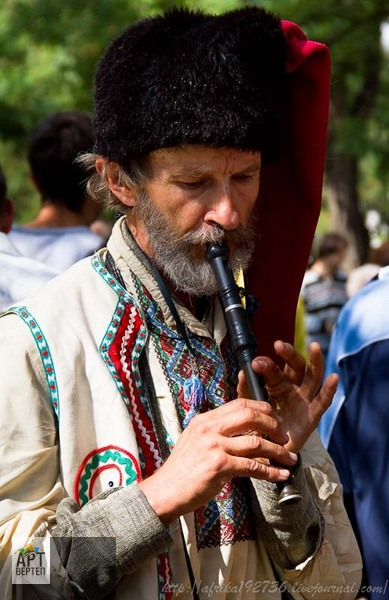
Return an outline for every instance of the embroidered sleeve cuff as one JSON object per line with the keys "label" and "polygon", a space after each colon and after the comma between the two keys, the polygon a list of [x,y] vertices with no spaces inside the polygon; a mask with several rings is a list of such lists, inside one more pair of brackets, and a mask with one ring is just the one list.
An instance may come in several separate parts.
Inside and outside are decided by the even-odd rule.
{"label": "embroidered sleeve cuff", "polygon": [[167,529],[161,522],[137,485],[135,484],[125,488],[117,488],[101,494],[80,509],[74,501],[68,498],[61,502],[57,511],[57,526],[52,533],[62,561],[69,575],[89,597],[97,600],[104,597],[115,586],[118,579],[123,575],[137,570],[144,561],[154,557],[166,550],[172,541]]}
{"label": "embroidered sleeve cuff", "polygon": [[298,462],[294,470],[295,485],[302,495],[302,500],[294,504],[277,505],[279,493],[276,484],[263,481],[252,480],[253,487],[255,492],[253,499],[253,508],[256,521],[262,538],[274,563],[285,569],[293,569],[311,557],[319,548],[323,538],[323,520],[314,502],[306,481],[304,470]]}

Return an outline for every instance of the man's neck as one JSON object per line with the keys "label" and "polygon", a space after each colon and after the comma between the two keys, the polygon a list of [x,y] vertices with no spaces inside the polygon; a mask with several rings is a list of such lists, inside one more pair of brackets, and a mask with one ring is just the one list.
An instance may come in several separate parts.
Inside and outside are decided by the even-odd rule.
{"label": "man's neck", "polygon": [[63,205],[59,205],[52,203],[48,203],[43,205],[37,217],[26,224],[26,226],[34,228],[47,228],[66,227],[83,226],[87,225],[84,218],[83,214],[71,211]]}

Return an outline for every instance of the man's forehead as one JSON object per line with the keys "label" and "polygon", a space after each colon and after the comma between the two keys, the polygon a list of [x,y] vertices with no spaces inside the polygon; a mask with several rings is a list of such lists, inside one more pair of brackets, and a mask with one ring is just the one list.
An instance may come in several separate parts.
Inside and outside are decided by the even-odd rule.
{"label": "man's forehead", "polygon": [[165,172],[172,176],[184,174],[196,176],[206,174],[215,170],[222,171],[255,171],[260,167],[261,161],[261,152],[245,151],[234,148],[223,148],[195,145],[188,145],[181,147],[159,149],[150,154],[150,163],[154,176],[158,173]]}

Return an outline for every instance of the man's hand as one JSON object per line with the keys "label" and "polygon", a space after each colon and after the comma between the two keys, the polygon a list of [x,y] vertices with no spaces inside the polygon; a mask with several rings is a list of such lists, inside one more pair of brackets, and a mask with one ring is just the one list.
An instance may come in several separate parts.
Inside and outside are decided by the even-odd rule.
{"label": "man's hand", "polygon": [[[285,446],[288,442],[288,437],[285,433],[279,417],[269,403],[239,398],[213,410],[196,416],[179,437],[171,455],[157,472],[138,484],[156,513],[166,525],[179,516],[192,511],[212,499],[233,476],[249,477],[271,481],[284,481],[289,475],[289,471],[284,467],[291,467],[297,462],[297,455],[288,451]],[[257,431],[260,435],[244,435],[250,431]],[[281,466],[268,465],[269,460]],[[263,463],[255,459],[264,459]]]}
{"label": "man's hand", "polygon": [[[339,377],[335,374],[330,375],[322,384],[324,372],[324,359],[319,344],[314,342],[310,344],[307,366],[303,357],[289,344],[278,340],[274,346],[278,355],[285,360],[285,366],[282,371],[269,357],[256,357],[252,363],[254,371],[262,376],[266,385],[271,403],[277,413],[282,419],[282,427],[290,438],[284,447],[293,452],[298,453],[310,435],[317,426],[321,417],[330,405],[336,390]],[[239,374],[238,396],[248,396],[243,372]]]}

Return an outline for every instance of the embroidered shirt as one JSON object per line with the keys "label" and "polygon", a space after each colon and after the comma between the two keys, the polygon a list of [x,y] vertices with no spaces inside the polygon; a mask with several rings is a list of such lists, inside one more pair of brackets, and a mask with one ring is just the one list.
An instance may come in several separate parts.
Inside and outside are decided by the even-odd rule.
{"label": "embroidered shirt", "polygon": [[[70,599],[72,585],[79,584],[90,597],[104,597],[114,586],[117,599],[163,600],[192,598],[179,527],[176,522],[166,530],[137,486],[137,481],[160,466],[162,459],[141,367],[141,356],[147,356],[168,445],[174,444],[183,427],[187,411],[184,397],[174,379],[185,378],[185,371],[194,368],[181,349],[176,355],[172,341],[177,334],[175,323],[152,276],[126,242],[125,221],[116,223],[108,247],[125,282],[126,290],[106,269],[104,250],[72,267],[31,298],[27,306],[16,307],[0,319],[0,361],[3,369],[0,385],[0,409],[5,425],[0,434],[6,457],[0,464],[0,483],[6,500],[0,503],[1,562],[0,588],[8,600],[13,535],[39,533],[57,536],[58,554],[51,585]],[[314,434],[304,447],[297,483],[303,494],[303,502],[296,507],[278,508],[276,486],[262,482],[240,481],[225,487],[214,501],[181,519],[185,542],[202,600],[211,594],[219,600],[233,599],[280,598],[281,593],[272,562],[281,581],[286,580],[295,600],[311,597],[300,590],[314,583],[355,584],[359,577],[360,557],[344,511],[337,476],[328,456]],[[225,332],[224,319],[215,300],[201,323],[182,306],[175,305],[201,358],[209,360],[204,372],[197,364],[195,371],[204,381],[208,402],[216,404],[231,397],[221,352]],[[103,544],[90,545],[86,561],[82,537],[115,539],[116,555],[105,553]],[[338,598],[354,597],[345,588]],[[328,597],[319,593],[314,598]]]}

